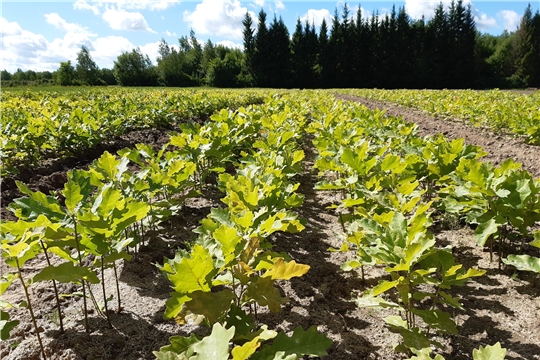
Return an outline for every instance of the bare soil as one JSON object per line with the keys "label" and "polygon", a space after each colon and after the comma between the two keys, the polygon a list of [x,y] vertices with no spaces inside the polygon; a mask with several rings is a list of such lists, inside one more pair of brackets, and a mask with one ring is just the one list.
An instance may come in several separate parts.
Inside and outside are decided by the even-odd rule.
{"label": "bare soil", "polygon": [[[162,319],[170,289],[169,284],[154,264],[163,262],[163,257],[173,257],[176,250],[196,236],[192,232],[213,207],[221,206],[219,192],[210,187],[203,197],[190,200],[180,215],[163,223],[157,234],[147,233],[148,238],[156,236],[131,261],[119,263],[120,284],[123,311],[116,311],[116,292],[112,270],[105,270],[106,293],[115,295],[110,304],[110,316],[113,328],[109,328],[106,320],[95,311],[90,314],[91,333],[85,333],[81,296],[64,297],[62,301],[65,332],[60,334],[51,283],[37,283],[29,287],[48,359],[154,359],[152,352],[167,344],[171,335],[208,334],[206,327],[180,325]],[[305,328],[314,325],[334,341],[328,356],[334,360],[349,359],[400,359],[404,357],[393,352],[393,346],[401,338],[386,327],[383,318],[394,312],[357,308],[353,301],[355,296],[385,278],[384,271],[376,268],[366,269],[366,281],[362,282],[358,273],[341,271],[340,266],[349,255],[327,250],[340,247],[341,228],[336,212],[326,207],[338,201],[333,193],[312,190],[318,175],[312,169],[315,155],[307,145],[305,171],[296,180],[301,183],[299,191],[305,195],[305,204],[297,210],[307,223],[305,230],[298,234],[277,234],[272,239],[277,251],[286,251],[298,262],[310,265],[310,271],[305,275],[280,284],[281,292],[291,299],[278,314],[264,312],[260,314],[258,320],[273,329],[291,331],[299,325]],[[472,359],[472,349],[498,342],[508,350],[507,359],[540,359],[540,279],[532,274],[498,269],[497,261],[490,262],[489,253],[475,245],[473,230],[458,224],[449,223],[433,229],[440,244],[454,246],[457,261],[467,267],[477,266],[488,271],[485,276],[452,291],[461,298],[465,311],[454,312],[460,335],[438,339],[446,346],[440,353],[448,359]],[[449,138],[464,137],[468,143],[480,145],[490,153],[488,160],[498,163],[509,157],[520,162],[537,177],[540,173],[540,150],[519,141],[456,122],[446,122],[418,111],[361,99],[366,106],[386,109],[388,114],[418,123],[422,136],[443,133]],[[0,344],[0,358],[13,360],[41,358],[38,343],[27,309],[9,309],[12,319],[20,320],[11,337]],[[32,188],[46,191],[55,191],[63,187],[66,171],[74,167],[86,167],[90,159],[83,159],[81,163],[51,165],[52,171],[29,169],[25,178]],[[6,207],[17,196],[16,189],[2,183],[2,220],[13,219]],[[158,133],[153,130],[143,130],[135,139],[158,146],[166,141],[166,132]],[[24,267],[23,276],[27,280],[46,265],[44,257],[39,256]],[[15,282],[3,296],[3,300],[16,303],[24,299],[21,285]],[[60,285],[60,292],[69,294],[82,289],[76,285]],[[101,300],[101,286],[94,286],[93,293]],[[9,269],[1,262],[2,274]],[[344,99],[356,101],[360,99],[340,96]]]}

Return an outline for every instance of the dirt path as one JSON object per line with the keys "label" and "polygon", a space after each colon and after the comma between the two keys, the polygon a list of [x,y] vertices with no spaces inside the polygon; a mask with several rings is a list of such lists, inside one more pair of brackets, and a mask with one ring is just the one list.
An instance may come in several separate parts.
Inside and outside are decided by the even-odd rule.
{"label": "dirt path", "polygon": [[419,128],[419,136],[434,135],[441,133],[450,139],[464,138],[467,144],[479,145],[490,154],[484,159],[497,165],[510,158],[517,162],[522,163],[524,168],[536,177],[540,177],[540,146],[535,146],[526,144],[520,139],[509,135],[495,134],[488,129],[472,126],[458,120],[452,121],[435,117],[423,111],[410,108],[395,104],[372,100],[349,95],[335,94],[338,99],[358,102],[363,104],[370,109],[378,109],[385,110],[389,116],[400,117],[407,121],[416,123]]}

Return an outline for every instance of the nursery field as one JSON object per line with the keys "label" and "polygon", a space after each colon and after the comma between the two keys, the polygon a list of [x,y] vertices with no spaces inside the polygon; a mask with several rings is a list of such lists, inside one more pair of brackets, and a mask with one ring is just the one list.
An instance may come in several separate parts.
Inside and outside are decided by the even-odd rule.
{"label": "nursery field", "polygon": [[2,92],[1,173],[1,338],[0,357],[8,359],[289,359],[329,356],[338,359],[540,359],[540,131],[540,95],[498,92],[388,92],[376,90],[237,90],[88,89],[71,92]]}

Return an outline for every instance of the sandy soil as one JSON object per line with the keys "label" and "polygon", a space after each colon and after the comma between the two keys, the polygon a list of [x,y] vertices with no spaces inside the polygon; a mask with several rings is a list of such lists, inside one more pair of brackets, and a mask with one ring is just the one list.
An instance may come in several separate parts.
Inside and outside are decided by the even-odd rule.
{"label": "sandy soil", "polygon": [[[170,335],[207,334],[205,327],[182,326],[162,319],[170,289],[167,281],[153,264],[162,262],[164,256],[172,257],[176,249],[185,246],[185,242],[195,235],[191,232],[213,207],[220,206],[219,194],[212,188],[203,197],[191,200],[180,215],[162,224],[156,239],[142,248],[133,260],[119,264],[123,311],[116,312],[116,297],[112,302],[110,316],[113,328],[108,328],[106,320],[93,310],[90,320],[91,333],[84,332],[81,297],[77,296],[63,298],[62,303],[66,331],[60,334],[51,283],[33,284],[30,289],[48,359],[154,359],[152,352],[167,344]],[[312,266],[306,275],[281,284],[281,291],[292,299],[279,314],[259,313],[259,321],[275,329],[290,331],[300,325],[305,328],[314,325],[334,341],[328,353],[333,360],[350,359],[401,359],[393,350],[393,345],[399,341],[399,336],[389,331],[382,319],[392,312],[357,308],[351,300],[358,294],[384,277],[383,271],[375,268],[366,270],[366,282],[362,282],[357,273],[345,273],[339,269],[348,254],[328,252],[328,247],[339,247],[341,229],[335,212],[326,207],[339,200],[333,194],[312,190],[318,176],[311,168],[315,156],[307,145],[305,171],[297,178],[301,185],[299,191],[305,195],[305,203],[298,211],[307,221],[306,229],[298,234],[278,234],[273,237],[277,251],[286,251],[297,261]],[[452,291],[460,297],[466,310],[454,313],[460,335],[441,339],[446,348],[440,353],[448,359],[471,359],[472,349],[499,342],[508,350],[507,359],[540,359],[540,279],[531,274],[514,273],[511,269],[500,271],[497,262],[489,262],[489,253],[475,246],[472,229],[455,224],[434,229],[440,245],[455,245],[457,261],[468,267],[477,266],[488,271],[485,276]],[[489,160],[498,163],[510,156],[521,163],[538,177],[540,173],[540,149],[457,122],[449,123],[410,109],[362,100],[367,106],[385,108],[390,116],[400,115],[419,124],[422,135],[443,133],[450,138],[465,137],[467,142],[480,145],[490,152]],[[22,321],[12,332],[12,337],[1,344],[0,358],[14,360],[40,358],[38,343],[26,309],[10,309],[11,317]],[[53,191],[62,187],[68,168],[85,166],[92,160],[90,154],[88,159],[60,164],[25,170],[24,180],[34,189]],[[13,218],[5,208],[18,195],[13,180],[2,181],[2,220]],[[166,139],[166,131],[152,130],[125,136],[123,141],[144,139],[159,147]],[[45,265],[45,258],[41,256],[27,264],[23,272],[24,279],[28,279]],[[23,299],[22,287],[15,282],[3,297],[3,301],[16,302]],[[113,271],[105,270],[107,294],[115,294]],[[73,285],[60,285],[62,294],[81,290]],[[92,290],[101,299],[101,286]],[[6,265],[2,261],[0,270],[7,271]]]}

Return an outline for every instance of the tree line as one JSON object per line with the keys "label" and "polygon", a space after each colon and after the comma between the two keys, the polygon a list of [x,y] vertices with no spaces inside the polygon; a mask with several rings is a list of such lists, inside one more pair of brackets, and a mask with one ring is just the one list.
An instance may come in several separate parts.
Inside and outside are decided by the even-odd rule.
{"label": "tree line", "polygon": [[[381,16],[376,12],[369,18],[363,16],[361,8],[353,15],[346,3],[339,14],[337,8],[329,25],[324,19],[318,31],[312,23],[297,21],[292,36],[281,18],[274,16],[271,22],[263,9],[259,12],[256,26],[247,12],[243,20],[243,51],[214,44],[209,40],[201,46],[193,31],[178,40],[178,46],[170,46],[165,40],[161,40],[156,65],[139,48],[120,54],[111,69],[99,69],[91,57],[89,50],[83,46],[78,54],[75,66],[69,61],[61,63],[59,69],[53,73],[44,72],[41,77],[43,82],[55,82],[61,85],[83,84],[94,85],[118,84],[125,86],[185,86],[307,88],[343,88],[347,87],[366,88],[447,88],[540,87],[540,12],[533,13],[530,3],[526,8],[518,29],[513,32],[506,31],[497,36],[479,33],[470,6],[464,6],[463,0],[453,1],[447,9],[440,3],[431,19],[412,20],[403,7]],[[1,75],[2,81],[38,77],[40,73],[19,71],[12,75],[4,70]]]}

